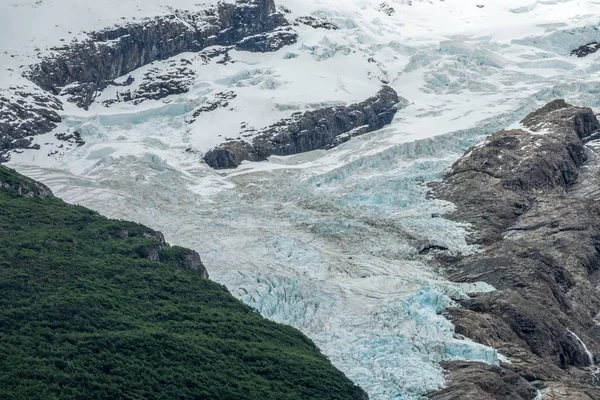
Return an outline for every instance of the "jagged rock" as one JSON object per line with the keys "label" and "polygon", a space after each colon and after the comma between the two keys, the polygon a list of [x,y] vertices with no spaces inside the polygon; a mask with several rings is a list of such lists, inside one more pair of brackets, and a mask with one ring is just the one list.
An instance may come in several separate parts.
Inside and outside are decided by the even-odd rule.
{"label": "jagged rock", "polygon": [[84,146],[85,142],[81,137],[80,133],[79,132],[75,132],[71,134],[58,133],[54,135],[57,139],[63,141],[77,145],[77,147]]}
{"label": "jagged rock", "polygon": [[[389,16],[391,16],[395,14],[395,9],[386,2],[384,2],[380,4],[380,6],[379,10]],[[412,5],[413,4],[409,1],[408,5]]]}
{"label": "jagged rock", "polygon": [[334,24],[325,20],[316,18],[311,16],[303,16],[305,17],[300,17],[295,20],[295,25],[301,24],[309,26],[315,29],[339,30],[339,28]]}
{"label": "jagged rock", "polygon": [[242,140],[234,141],[227,142],[214,149],[209,150],[204,157],[205,162],[210,166],[217,169],[223,169],[236,168],[243,160],[260,161],[254,154],[254,149],[252,145]]}
{"label": "jagged rock", "polygon": [[[457,208],[447,217],[469,223],[471,228],[470,242],[482,245],[483,252],[465,257],[452,258],[441,256],[437,258],[451,280],[461,282],[485,281],[495,287],[498,291],[478,294],[460,302],[462,308],[448,309],[448,315],[455,325],[458,333],[495,348],[511,359],[517,373],[527,380],[575,388],[587,383],[589,373],[574,374],[569,371],[595,363],[595,357],[590,358],[585,346],[594,354],[600,353],[600,331],[593,321],[600,310],[600,295],[596,288],[600,275],[600,201],[596,194],[600,189],[600,177],[595,169],[585,166],[600,163],[600,157],[583,144],[600,129],[600,124],[591,109],[572,106],[559,99],[530,114],[522,122],[524,129],[497,132],[480,144],[470,149],[455,163],[442,182],[433,186],[435,196],[454,203]],[[585,396],[600,398],[600,388],[585,389]],[[455,380],[457,387],[448,387],[456,393],[466,389],[466,383]]]}
{"label": "jagged rock", "polygon": [[237,97],[237,94],[231,91],[227,91],[221,92],[215,94],[213,100],[207,100],[204,104],[197,108],[192,112],[192,116],[186,121],[189,123],[193,123],[197,117],[204,113],[213,111],[219,108],[224,108],[229,106],[229,102]]}
{"label": "jagged rock", "polygon": [[376,95],[360,103],[344,107],[330,107],[304,113],[297,113],[289,120],[285,120],[265,129],[256,136],[251,144],[242,140],[231,141],[223,144],[207,152],[204,159],[207,164],[215,169],[236,168],[243,160],[256,161],[262,161],[273,155],[290,155],[320,149],[331,149],[355,136],[380,129],[391,122],[398,108],[404,107],[408,102],[399,96],[390,86],[384,86]]}
{"label": "jagged rock", "polygon": [[281,31],[265,38],[243,41],[247,38],[273,31],[277,28],[288,24],[284,17],[277,13],[273,0],[240,0],[235,3],[219,3],[215,8],[198,12],[176,11],[171,15],[163,16],[141,22],[104,30],[90,34],[90,39],[80,43],[76,42],[69,47],[33,66],[27,74],[28,78],[46,90],[70,95],[70,101],[86,109],[92,102],[97,91],[105,88],[115,79],[153,61],[166,59],[184,52],[198,52],[209,46],[231,46],[235,45],[248,51],[270,51],[295,40],[291,32]]}
{"label": "jagged rock", "polygon": [[19,149],[32,148],[31,141],[33,136],[49,132],[57,126],[61,121],[58,111],[62,110],[62,104],[59,99],[38,89],[21,87],[0,91],[0,162],[7,161],[9,157],[8,151]]}
{"label": "jagged rock", "polygon": [[145,74],[139,86],[133,90],[117,91],[117,98],[104,101],[103,105],[108,106],[120,101],[131,102],[136,105],[148,100],[159,100],[171,95],[178,94],[187,93],[194,82],[195,72],[187,66],[192,62],[185,59],[171,61],[165,69],[156,68],[152,68]]}
{"label": "jagged rock", "polygon": [[207,271],[201,260],[201,258],[199,254],[193,250],[185,249],[183,260],[184,265],[189,268],[193,269],[200,272],[202,277],[206,279],[210,279]]}
{"label": "jagged rock", "polygon": [[[581,139],[589,136],[599,129],[600,125],[591,109],[572,107],[560,100],[551,103],[526,117],[522,123],[533,131],[516,130],[499,132],[489,137],[483,144],[470,149],[465,155],[453,165],[438,193],[458,205],[460,217],[467,222],[477,224],[479,229],[474,235],[474,241],[483,244],[490,244],[500,239],[505,229],[529,208],[536,190],[563,189],[576,180],[579,172],[578,168],[587,159]],[[483,215],[487,215],[485,224],[480,223]],[[479,196],[471,197],[470,192],[475,192]]]}
{"label": "jagged rock", "polygon": [[600,43],[596,42],[593,42],[586,44],[579,47],[578,48],[571,51],[571,55],[575,55],[580,58],[585,57],[589,55],[597,52],[600,48]]}
{"label": "jagged rock", "polygon": [[285,46],[295,43],[297,41],[298,37],[297,33],[287,27],[286,29],[279,29],[271,32],[263,33],[247,37],[236,43],[235,50],[258,52],[273,52],[278,50]]}
{"label": "jagged rock", "polygon": [[500,366],[460,361],[442,362],[442,367],[449,372],[449,383],[448,387],[430,396],[430,400],[485,400],[489,399],[500,400],[510,399],[515,400],[529,400],[535,397],[538,390],[518,374],[507,364]]}

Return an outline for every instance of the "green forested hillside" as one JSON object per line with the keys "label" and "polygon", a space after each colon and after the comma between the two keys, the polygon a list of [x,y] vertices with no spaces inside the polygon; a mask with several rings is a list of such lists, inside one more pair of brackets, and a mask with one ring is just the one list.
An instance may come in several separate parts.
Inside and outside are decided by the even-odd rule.
{"label": "green forested hillside", "polygon": [[0,399],[275,399],[362,399],[365,393],[331,365],[310,340],[293,328],[267,321],[230,295],[224,287],[202,277],[204,269],[193,251],[165,245],[160,234],[138,224],[107,219],[85,208],[69,205],[54,197],[42,186],[0,166]]}

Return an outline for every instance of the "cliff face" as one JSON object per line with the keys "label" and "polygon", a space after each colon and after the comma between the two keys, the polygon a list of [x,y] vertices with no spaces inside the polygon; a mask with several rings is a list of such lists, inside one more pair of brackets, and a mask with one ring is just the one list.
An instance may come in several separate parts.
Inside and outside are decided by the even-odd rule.
{"label": "cliff face", "polygon": [[[484,252],[469,257],[454,259],[440,256],[438,260],[450,278],[460,282],[484,281],[499,289],[494,292],[477,295],[461,303],[462,307],[448,311],[458,333],[494,347],[511,360],[513,365],[504,367],[516,373],[532,385],[549,393],[564,393],[551,398],[600,398],[600,390],[591,385],[594,376],[580,368],[593,365],[600,350],[600,334],[595,319],[600,309],[600,295],[596,288],[600,267],[600,205],[597,194],[600,190],[598,170],[600,160],[593,146],[583,145],[599,131],[600,125],[591,109],[575,107],[557,99],[522,120],[524,129],[496,132],[483,143],[470,149],[452,168],[441,183],[434,187],[435,196],[452,202],[457,206],[450,218],[471,224],[471,241],[482,246]],[[451,367],[449,389],[432,397],[440,400],[468,392],[459,377],[458,369]],[[482,368],[472,367],[473,383],[483,376]],[[510,386],[496,382],[510,395]],[[499,398],[492,395],[489,389],[485,398]]]}
{"label": "cliff face", "polygon": [[376,95],[362,102],[345,107],[330,107],[295,115],[289,120],[284,120],[264,130],[249,143],[241,140],[227,142],[207,152],[204,159],[209,166],[219,169],[228,168],[236,168],[243,160],[256,161],[263,161],[272,155],[291,155],[319,149],[329,149],[349,140],[353,137],[380,129],[391,123],[396,111],[407,104],[406,100],[402,98],[389,86],[384,86]]}
{"label": "cliff face", "polygon": [[211,281],[197,252],[167,244],[162,234],[135,223],[107,219],[88,209],[67,204],[54,197],[48,188],[0,165],[0,324],[0,398],[72,399],[91,398],[136,398],[171,399],[176,398],[229,399],[368,399],[367,395],[330,364],[312,342],[296,329],[268,321],[232,296],[225,287]]}
{"label": "cliff face", "polygon": [[33,66],[27,77],[42,88],[55,94],[66,94],[80,107],[87,108],[92,102],[96,92],[105,88],[115,79],[151,62],[168,58],[184,52],[197,52],[214,45],[233,46],[241,50],[258,52],[273,51],[296,41],[297,36],[293,31],[284,29],[288,24],[284,17],[276,12],[274,0],[245,0],[234,3],[219,3],[215,8],[199,12],[177,11],[172,14],[137,23],[91,33],[89,40],[68,46]]}

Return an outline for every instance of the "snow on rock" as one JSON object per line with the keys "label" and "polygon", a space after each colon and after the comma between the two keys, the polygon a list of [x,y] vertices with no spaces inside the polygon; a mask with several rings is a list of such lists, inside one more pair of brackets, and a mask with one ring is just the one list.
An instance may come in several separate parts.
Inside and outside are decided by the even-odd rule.
{"label": "snow on rock", "polygon": [[229,141],[207,152],[204,159],[208,165],[216,169],[235,168],[244,160],[261,161],[272,155],[291,155],[321,149],[329,149],[347,141],[353,137],[380,129],[391,122],[398,108],[406,106],[407,100],[399,97],[395,91],[389,86],[384,86],[376,95],[360,103],[344,107],[323,108],[302,114],[297,112],[288,120],[283,120],[259,132],[251,144],[245,141]]}
{"label": "snow on rock", "polygon": [[107,87],[111,81],[151,62],[168,58],[186,52],[197,52],[213,45],[235,45],[239,50],[254,51],[274,51],[288,44],[295,42],[297,36],[294,32],[274,30],[287,22],[281,14],[276,14],[273,0],[240,0],[232,4],[219,2],[216,7],[196,12],[177,10],[173,14],[90,33],[89,39],[56,49],[56,54],[48,56],[26,73],[27,77],[44,89],[58,94],[62,92],[67,95],[69,100],[86,109],[92,103],[97,92]]}
{"label": "snow on rock", "polygon": [[35,87],[17,86],[4,89],[0,89],[0,161],[5,161],[11,158],[9,152],[17,149],[34,148],[39,148],[39,145],[32,144],[33,136],[52,131],[62,121],[58,113],[62,110],[62,102],[57,98]]}

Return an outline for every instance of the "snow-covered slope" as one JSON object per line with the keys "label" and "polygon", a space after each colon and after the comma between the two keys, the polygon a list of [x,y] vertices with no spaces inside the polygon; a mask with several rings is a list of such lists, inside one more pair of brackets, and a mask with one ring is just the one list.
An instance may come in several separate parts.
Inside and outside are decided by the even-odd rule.
{"label": "snow-covered slope", "polygon": [[[345,0],[278,0],[277,5],[299,35],[297,43],[268,54],[212,48],[212,53],[187,53],[142,67],[116,81],[124,85],[132,75],[133,84],[107,87],[86,111],[64,101],[63,121],[54,132],[34,138],[42,149],[13,154],[9,165],[51,187],[57,196],[93,208],[111,217],[132,219],[164,232],[169,242],[195,248],[202,256],[213,279],[226,284],[233,293],[271,319],[296,326],[309,335],[342,371],[368,391],[372,399],[416,398],[444,384],[439,361],[452,357],[497,362],[495,350],[454,338],[452,325],[439,314],[456,298],[491,287],[466,287],[446,281],[427,265],[427,248],[444,248],[452,254],[478,251],[465,243],[466,227],[439,218],[451,205],[427,199],[423,182],[434,180],[469,146],[483,135],[513,124],[539,104],[561,96],[578,105],[600,106],[600,71],[597,54],[582,58],[570,57],[571,49],[599,39],[600,4],[592,1],[476,0],[417,1]],[[84,40],[83,32],[172,12],[176,8],[201,10],[196,1],[144,1],[136,0],[103,2],[55,0],[10,0],[0,3],[0,87],[34,85],[21,76],[28,66],[73,39]],[[200,161],[204,152],[230,138],[251,138],[255,132],[297,112],[361,101],[377,92],[385,82],[412,104],[397,113],[394,122],[383,130],[358,137],[334,149],[271,159],[263,163],[244,163],[236,170],[216,172]],[[180,79],[190,91],[156,100],[123,101],[125,92],[138,93],[144,83],[182,71]],[[77,131],[86,144],[72,147],[56,139],[56,133],[70,135]]]}

